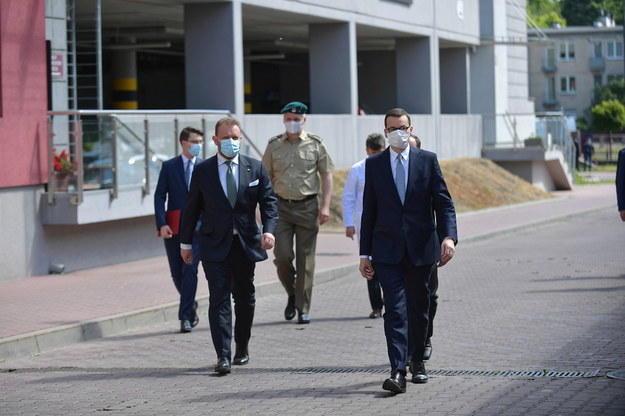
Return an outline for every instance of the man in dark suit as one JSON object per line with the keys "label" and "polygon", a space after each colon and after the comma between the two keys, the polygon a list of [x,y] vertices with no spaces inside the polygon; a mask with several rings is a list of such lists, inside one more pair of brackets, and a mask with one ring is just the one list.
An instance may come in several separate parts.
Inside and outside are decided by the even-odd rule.
{"label": "man in dark suit", "polygon": [[616,177],[617,206],[620,214],[620,218],[625,222],[625,147],[619,151],[618,157]]}
{"label": "man in dark suit", "polygon": [[[186,127],[180,132],[179,139],[182,150],[181,154],[163,163],[154,196],[155,216],[158,235],[163,238],[171,274],[174,284],[180,295],[179,315],[180,323],[180,332],[188,333],[198,324],[199,318],[196,312],[197,305],[195,301],[197,286],[197,280],[198,260],[186,265],[180,257],[179,223],[181,211],[185,203],[194,166],[203,160],[197,156],[201,153],[203,140],[203,132],[192,127]],[[197,253],[198,249],[197,240],[193,240],[193,249]]]}
{"label": "man in dark suit", "polygon": [[403,393],[406,389],[406,366],[409,357],[413,383],[425,383],[428,379],[423,360],[428,327],[429,289],[430,273],[434,264],[444,265],[453,257],[457,240],[457,230],[454,204],[449,193],[435,154],[408,145],[412,129],[409,116],[404,109],[397,108],[389,111],[385,117],[385,133],[391,146],[384,151],[369,158],[366,163],[360,245],[360,271],[363,277],[370,279],[377,273],[383,290],[385,307],[384,322],[388,353],[391,366],[391,377],[385,380],[383,389],[396,393]]}
{"label": "man in dark suit", "polygon": [[[223,118],[216,123],[214,141],[219,153],[197,166],[192,179],[190,191],[182,216],[180,254],[187,264],[191,264],[196,257],[191,248],[196,223],[201,214],[201,226],[199,230],[199,256],[204,269],[209,289],[209,321],[212,339],[218,359],[215,371],[220,374],[230,374],[231,364],[243,365],[249,362],[248,344],[250,338],[255,306],[255,296],[254,277],[255,263],[268,258],[266,250],[273,248],[275,240],[274,236],[278,218],[277,200],[267,173],[260,161],[239,154],[239,148],[242,138],[239,122],[232,118]],[[234,337],[236,344],[235,359],[231,362],[232,316],[230,296],[232,292],[235,305],[235,316]],[[256,222],[256,209],[259,205],[262,225],[262,234]]]}

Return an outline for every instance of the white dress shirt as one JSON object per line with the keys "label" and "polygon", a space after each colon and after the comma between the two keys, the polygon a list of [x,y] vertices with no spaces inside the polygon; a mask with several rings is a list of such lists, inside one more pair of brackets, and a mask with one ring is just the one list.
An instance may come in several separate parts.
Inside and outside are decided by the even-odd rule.
{"label": "white dress shirt", "polygon": [[365,181],[365,168],[366,158],[352,165],[348,174],[344,188],[342,199],[343,219],[343,223],[345,227],[355,226],[354,219],[356,219],[356,229],[360,229],[360,223],[362,214],[363,196]]}

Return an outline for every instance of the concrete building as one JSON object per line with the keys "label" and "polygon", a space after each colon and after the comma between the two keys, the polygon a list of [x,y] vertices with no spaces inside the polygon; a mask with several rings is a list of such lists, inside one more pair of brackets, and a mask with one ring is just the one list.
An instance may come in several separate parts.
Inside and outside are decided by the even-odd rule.
{"label": "concrete building", "polygon": [[[311,107],[307,128],[323,137],[338,168],[346,168],[363,157],[363,140],[369,133],[383,130],[383,114],[391,107],[404,107],[411,115],[413,124],[426,149],[436,151],[441,159],[482,156],[486,149],[515,149],[536,130],[533,104],[528,95],[525,0],[153,0],[148,3],[126,0],[1,0],[0,5],[0,135],[2,139],[0,173],[0,228],[5,232],[0,257],[0,280],[73,270],[161,255],[164,251],[153,224],[153,191],[161,161],[177,154],[176,133],[188,123],[205,129],[209,139],[216,119],[230,113],[241,120],[246,136],[245,152],[259,158],[269,138],[284,130],[278,110],[288,101],[304,101]],[[53,161],[64,150],[68,153],[69,175],[60,174]],[[205,157],[215,151],[207,147]]]}
{"label": "concrete building", "polygon": [[595,87],[607,84],[610,80],[624,75],[623,48],[623,26],[601,27],[581,27],[552,28],[540,30],[548,39],[543,38],[536,42],[540,38],[538,30],[529,30],[529,95],[534,98],[537,112],[561,111],[568,116],[590,120],[588,109],[592,106]]}

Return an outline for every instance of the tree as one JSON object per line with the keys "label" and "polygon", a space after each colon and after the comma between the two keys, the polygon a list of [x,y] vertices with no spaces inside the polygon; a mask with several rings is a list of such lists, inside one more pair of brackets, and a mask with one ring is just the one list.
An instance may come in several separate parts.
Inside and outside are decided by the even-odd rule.
{"label": "tree", "polygon": [[544,28],[552,27],[556,23],[563,27],[566,26],[566,21],[562,16],[560,10],[560,0],[528,0],[526,8],[528,17],[539,27]]}
{"label": "tree", "polygon": [[594,91],[594,103],[600,103],[604,101],[615,100],[619,100],[625,107],[625,78],[622,77],[611,80],[607,85],[597,86]]}
{"label": "tree", "polygon": [[598,131],[606,131],[615,132],[625,130],[625,106],[617,100],[610,100],[608,101],[604,101],[592,108],[592,115],[593,119],[592,124],[593,130]]}
{"label": "tree", "polygon": [[602,9],[605,14],[610,14],[617,24],[623,24],[623,5],[622,0],[561,0],[561,13],[564,18],[568,26],[590,26],[601,17]]}

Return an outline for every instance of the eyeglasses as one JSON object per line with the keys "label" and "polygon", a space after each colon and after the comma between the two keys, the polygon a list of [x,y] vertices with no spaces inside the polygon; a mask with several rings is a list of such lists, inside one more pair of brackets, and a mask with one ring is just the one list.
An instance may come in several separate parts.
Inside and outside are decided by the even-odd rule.
{"label": "eyeglasses", "polygon": [[388,132],[392,132],[398,130],[406,131],[411,127],[409,126],[401,126],[399,127],[389,127],[386,129]]}

